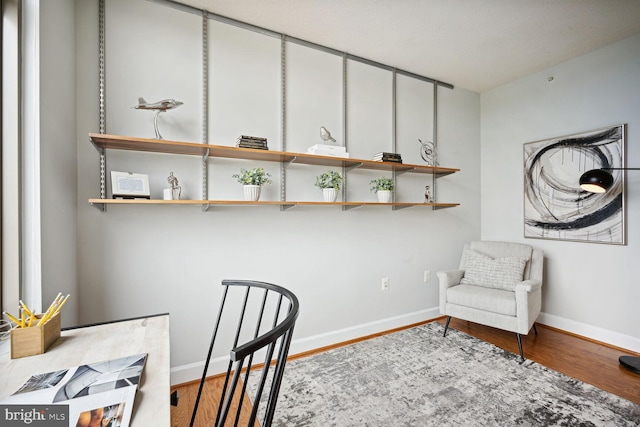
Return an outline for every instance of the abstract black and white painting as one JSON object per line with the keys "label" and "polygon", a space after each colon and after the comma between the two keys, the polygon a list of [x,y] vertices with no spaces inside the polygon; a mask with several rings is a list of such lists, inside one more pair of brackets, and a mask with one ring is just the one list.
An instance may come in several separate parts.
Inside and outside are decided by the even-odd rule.
{"label": "abstract black and white painting", "polygon": [[597,194],[584,191],[579,186],[579,178],[585,172],[592,169],[625,167],[626,125],[618,125],[582,133],[524,144],[524,237],[615,244],[626,244],[626,232],[624,210],[624,179],[625,175],[623,170],[610,170],[615,182],[609,191]]}

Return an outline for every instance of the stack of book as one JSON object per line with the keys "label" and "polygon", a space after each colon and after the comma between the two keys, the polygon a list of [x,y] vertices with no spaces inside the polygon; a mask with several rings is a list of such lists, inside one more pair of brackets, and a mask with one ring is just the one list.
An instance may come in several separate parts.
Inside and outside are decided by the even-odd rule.
{"label": "stack of book", "polygon": [[268,150],[267,142],[267,138],[258,137],[242,135],[236,140],[236,146],[240,148],[244,148],[261,149]]}
{"label": "stack of book", "polygon": [[312,154],[324,156],[329,156],[338,157],[349,158],[349,154],[344,146],[339,146],[323,144],[316,144],[308,149],[307,153]]}
{"label": "stack of book", "polygon": [[373,157],[372,160],[376,161],[387,162],[391,162],[402,163],[402,159],[400,154],[396,153],[382,152],[378,152],[380,153],[376,153]]}

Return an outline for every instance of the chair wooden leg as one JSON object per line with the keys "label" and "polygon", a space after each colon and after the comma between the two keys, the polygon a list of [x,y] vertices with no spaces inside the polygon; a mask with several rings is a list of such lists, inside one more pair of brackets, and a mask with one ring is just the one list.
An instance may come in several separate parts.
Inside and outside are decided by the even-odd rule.
{"label": "chair wooden leg", "polygon": [[538,335],[537,328],[536,329],[536,325],[534,322],[533,327],[533,328],[535,335]]}
{"label": "chair wooden leg", "polygon": [[521,336],[518,332],[517,334],[517,338],[520,356],[520,364],[524,362],[525,360],[524,356],[523,355],[523,350],[522,345]]}
{"label": "chair wooden leg", "polygon": [[443,336],[444,337],[446,337],[446,335],[449,325],[451,318],[451,316],[448,316],[446,322],[444,331]]}

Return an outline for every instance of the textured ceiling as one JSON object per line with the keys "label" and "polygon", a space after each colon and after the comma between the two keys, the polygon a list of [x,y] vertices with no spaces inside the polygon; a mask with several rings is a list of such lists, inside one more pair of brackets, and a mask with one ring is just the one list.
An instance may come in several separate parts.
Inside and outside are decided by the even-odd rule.
{"label": "textured ceiling", "polygon": [[302,0],[179,0],[178,2],[339,50],[439,80],[477,92],[482,92],[521,77],[544,69],[640,32],[640,0]]}
{"label": "textured ceiling", "polygon": [[631,36],[640,32],[640,0],[302,0],[179,0],[178,2],[262,27],[439,80],[477,92],[482,92]]}

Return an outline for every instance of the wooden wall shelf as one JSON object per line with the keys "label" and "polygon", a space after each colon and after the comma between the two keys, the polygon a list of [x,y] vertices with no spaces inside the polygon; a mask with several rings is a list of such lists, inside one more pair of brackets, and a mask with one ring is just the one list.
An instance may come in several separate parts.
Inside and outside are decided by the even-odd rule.
{"label": "wooden wall shelf", "polygon": [[[103,134],[90,133],[88,137],[102,156],[107,149],[111,149],[198,156],[205,158],[224,158],[324,166],[344,168],[350,170],[355,168],[393,172],[397,175],[404,173],[432,174],[436,177],[442,177],[459,171],[459,169],[442,167],[388,162],[379,162],[371,160],[322,156],[312,154],[241,148],[197,143]],[[413,203],[397,202],[389,203],[367,202],[339,202],[291,201],[261,201],[253,202],[241,200],[181,200],[109,199],[89,199],[90,204],[103,210],[106,205],[199,205],[205,208],[212,206],[257,206],[276,205],[285,209],[297,206],[342,206],[344,210],[365,206],[389,206],[395,209],[399,209],[417,206],[429,207],[439,209],[459,206],[459,203]],[[103,175],[101,193],[106,195],[105,180]]]}
{"label": "wooden wall shelf", "polygon": [[334,202],[312,201],[256,201],[234,200],[172,200],[150,199],[109,199],[91,198],[88,202],[93,205],[180,205],[223,206],[282,206],[287,208],[298,206],[341,206],[349,208],[355,208],[365,206],[385,206],[395,208],[422,207],[427,207],[439,209],[459,206],[459,203],[421,203],[399,202],[390,203],[370,202]]}
{"label": "wooden wall shelf", "polygon": [[442,176],[458,172],[460,169],[389,162],[379,162],[370,160],[322,156],[304,153],[283,152],[279,151],[242,148],[175,141],[90,133],[89,137],[97,149],[114,149],[175,154],[241,159],[260,161],[285,162],[336,167],[354,168],[358,167],[362,169],[431,174]]}

